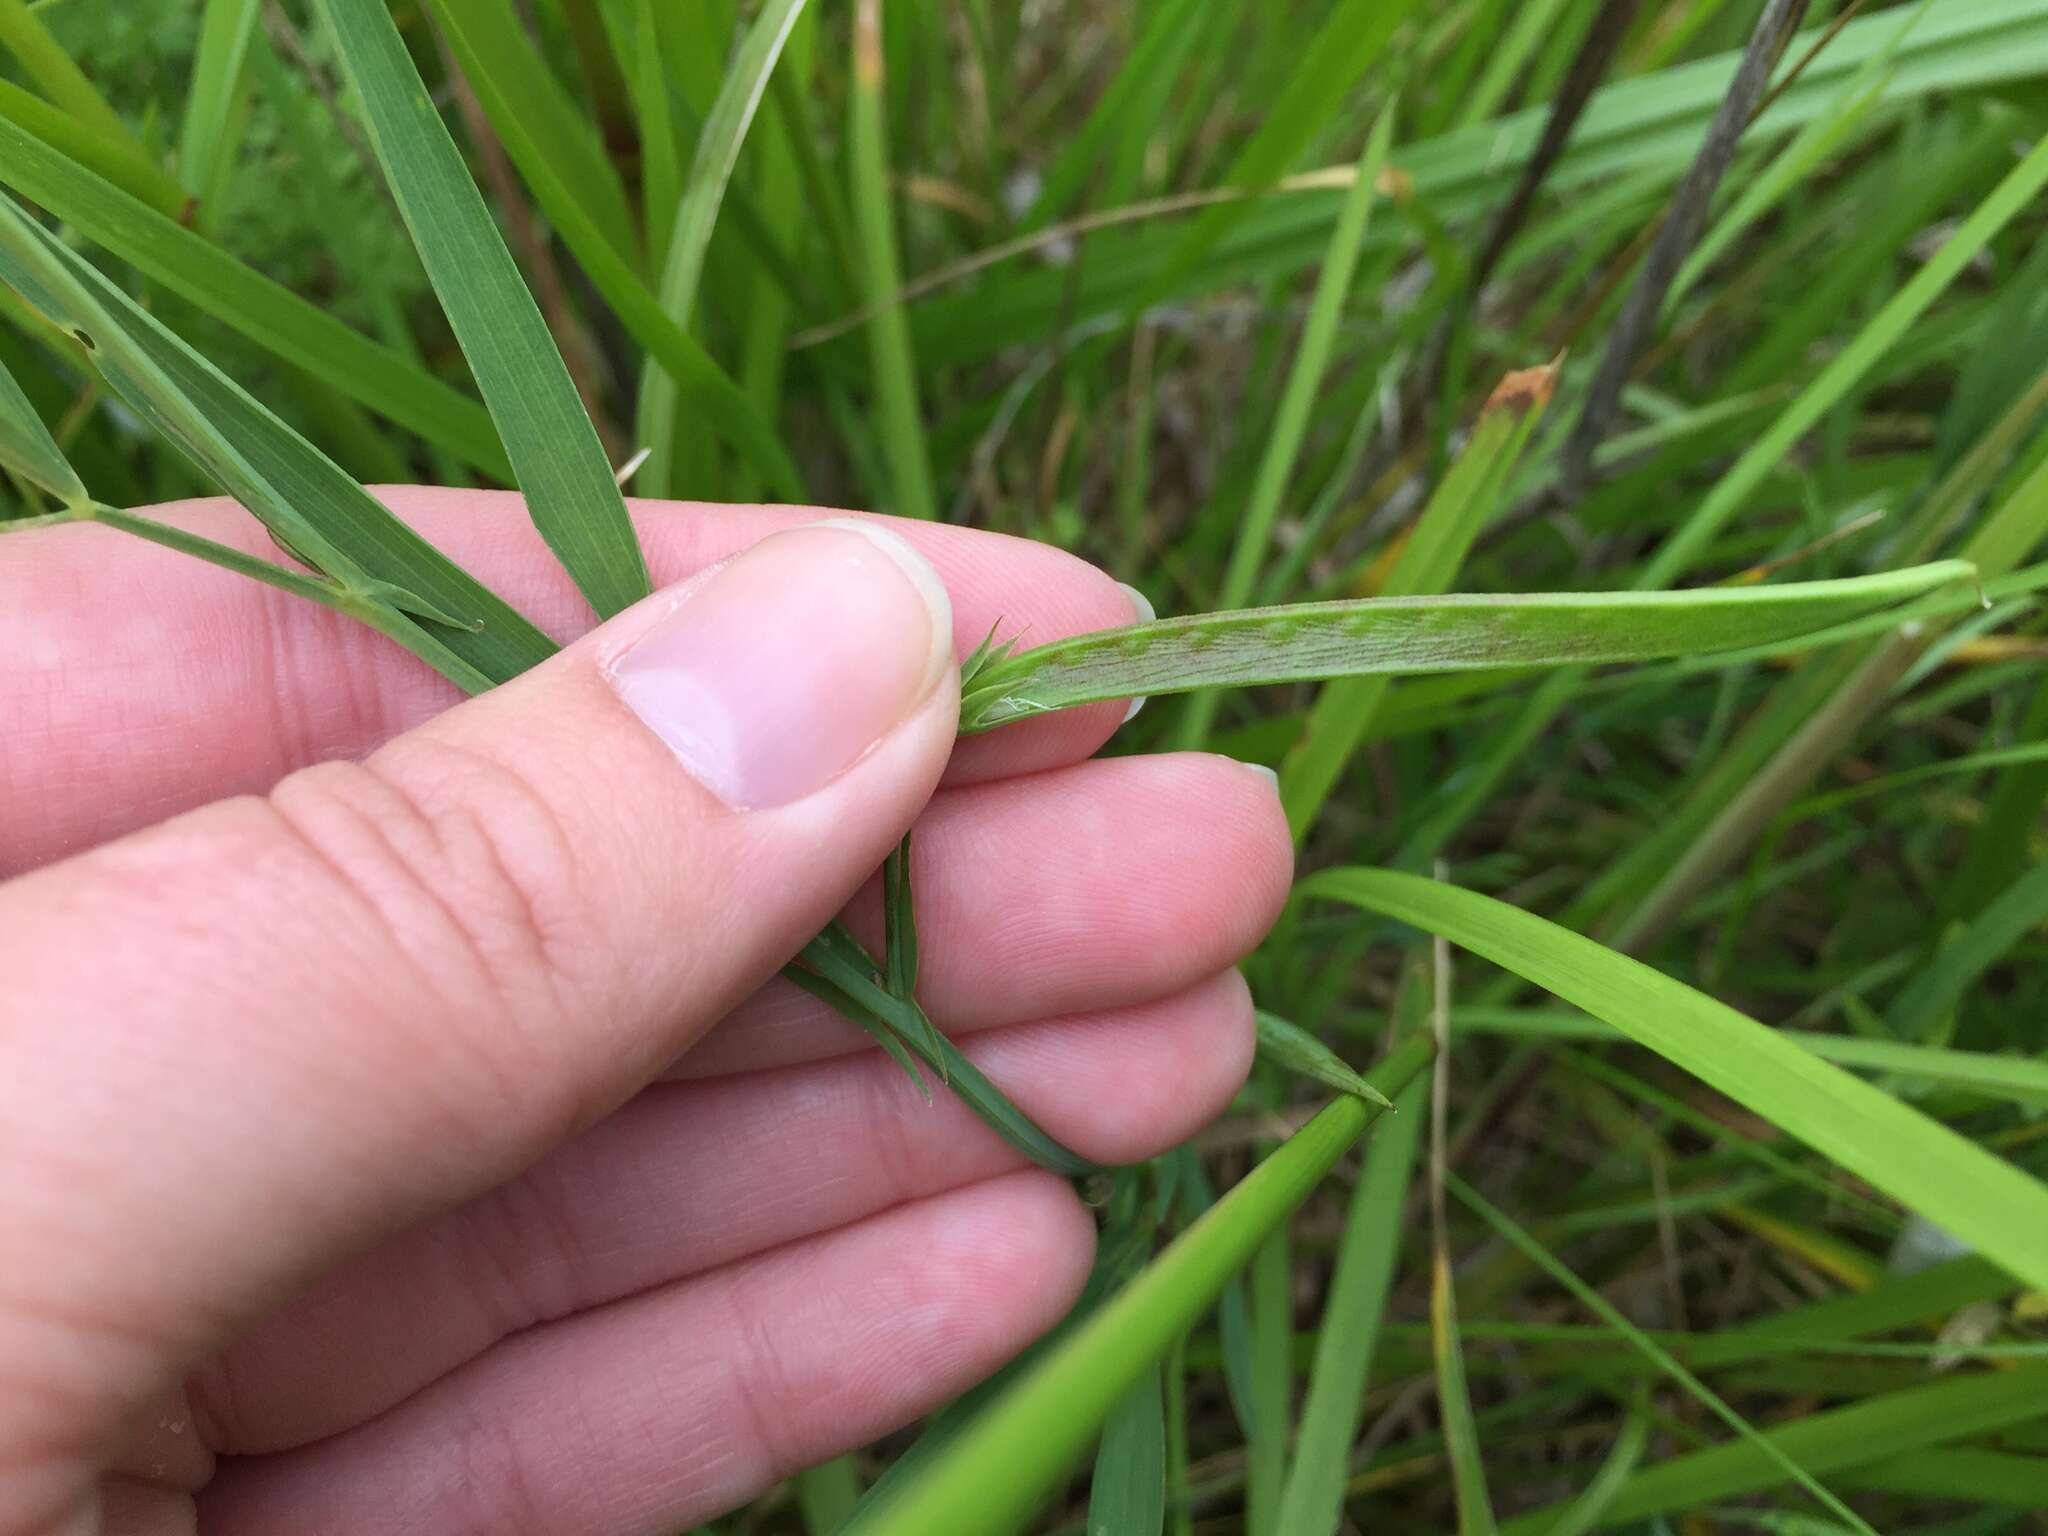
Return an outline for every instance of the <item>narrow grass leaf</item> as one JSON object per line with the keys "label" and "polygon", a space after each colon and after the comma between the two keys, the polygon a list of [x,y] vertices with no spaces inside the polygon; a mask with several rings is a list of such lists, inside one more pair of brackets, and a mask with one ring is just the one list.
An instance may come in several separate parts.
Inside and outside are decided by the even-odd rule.
{"label": "narrow grass leaf", "polygon": [[91,499],[81,480],[10,371],[0,365],[0,466],[52,495],[68,509],[85,508]]}
{"label": "narrow grass leaf", "polygon": [[1614,1445],[1593,1478],[1577,1498],[1545,1532],[1545,1536],[1584,1536],[1600,1527],[1607,1511],[1639,1464],[1647,1445],[1651,1424],[1647,1413],[1636,1411],[1628,1415]]}
{"label": "narrow grass leaf", "polygon": [[45,96],[92,133],[134,155],[146,157],[147,152],[97,88],[25,0],[0,0],[0,47],[13,55],[25,74]]}
{"label": "narrow grass leaf", "polygon": [[[1266,557],[1281,504],[1292,479],[1331,358],[1375,193],[1375,184],[1390,147],[1395,107],[1384,107],[1367,138],[1325,254],[1303,330],[1238,528],[1216,603],[1219,609],[1240,609],[1248,602]],[[1213,693],[1197,693],[1182,716],[1176,740],[1183,749],[1200,748],[1209,733],[1219,696]]]}
{"label": "narrow grass leaf", "polygon": [[198,202],[199,221],[208,232],[219,229],[225,193],[231,178],[248,104],[243,84],[251,39],[260,13],[261,0],[206,0],[195,62],[178,147],[177,169],[183,189]]}
{"label": "narrow grass leaf", "polygon": [[487,472],[509,478],[511,471],[488,414],[473,400],[241,262],[206,239],[9,121],[0,120],[0,180],[213,318],[361,403]]}
{"label": "narrow grass leaf", "polygon": [[1165,1512],[1165,1426],[1161,1375],[1156,1367],[1140,1379],[1117,1405],[1105,1425],[1095,1464],[1087,1516],[1086,1536],[1161,1536]]}
{"label": "narrow grass leaf", "polygon": [[1883,610],[1975,574],[1968,562],[1944,561],[1866,577],[1760,587],[1698,589],[1674,592],[1395,597],[1288,606],[1164,619],[1122,629],[1093,632],[1009,655],[982,668],[962,697],[962,733],[1085,703],[1178,692],[1213,684],[1241,686],[1377,674],[1412,674],[1636,660],[1776,644]]}
{"label": "narrow grass leaf", "polygon": [[[537,59],[524,59],[506,69],[501,58],[508,41],[498,30],[478,20],[465,0],[456,0],[442,14],[447,37],[515,164],[563,241],[619,321],[646,352],[642,401],[650,380],[660,380],[672,423],[678,394],[782,497],[802,501],[802,483],[786,450],[734,380],[662,305],[643,277],[629,238],[625,254],[605,226],[617,216],[595,214],[573,180],[575,168],[562,159],[562,141],[552,140],[522,113],[523,94],[514,83],[529,69],[546,70]],[[666,107],[666,87],[658,72],[659,52],[650,48],[644,70],[656,76],[646,87],[649,97]],[[671,494],[665,471],[641,469],[639,484],[649,495]],[[650,200],[666,163],[658,149],[650,149]]]}
{"label": "narrow grass leaf", "polygon": [[1255,1012],[1258,1056],[1289,1072],[1389,1109],[1395,1107],[1321,1039],[1282,1017],[1262,1009]]}
{"label": "narrow grass leaf", "polygon": [[1436,933],[1595,1015],[1865,1179],[1912,1210],[1926,1214],[2030,1284],[2048,1287],[2048,1187],[1937,1122],[1803,1050],[1756,1021],[1625,956],[1509,904],[1410,875],[1385,870],[1343,869],[1313,875],[1297,889],[1302,899],[1342,901]]}
{"label": "narrow grass leaf", "polygon": [[73,160],[163,214],[174,219],[183,216],[190,201],[180,186],[155,162],[121,142],[103,139],[60,109],[9,80],[0,80],[0,117],[64,157]]}
{"label": "narrow grass leaf", "polygon": [[[2048,1109],[2048,1060],[1885,1039],[1778,1028],[1777,1036],[1834,1065],[1879,1072],[1936,1086],[1967,1090],[1974,1095]],[[1477,1006],[1456,1010],[1459,1027],[1522,1039],[1607,1043],[1628,1038],[1619,1030],[1585,1014]]]}
{"label": "narrow grass leaf", "polygon": [[1283,1536],[1277,1522],[1292,1428],[1294,1361],[1293,1296],[1293,1249],[1287,1223],[1283,1219],[1260,1244],[1249,1266],[1246,1289],[1249,1297],[1249,1381],[1252,1412],[1246,1425],[1244,1509],[1245,1536]]}
{"label": "narrow grass leaf", "polygon": [[1937,950],[1930,962],[1899,996],[1886,1018],[1891,1032],[1903,1041],[1928,1040],[1942,1017],[1959,1005],[1966,991],[1987,970],[2048,919],[2048,863],[2029,869]]}
{"label": "narrow grass leaf", "polygon": [[[176,445],[290,548],[363,599],[379,627],[471,692],[514,675],[554,652],[554,645],[512,609],[422,539],[309,444],[6,199],[0,197],[0,276],[50,319],[81,340],[93,365],[141,419]],[[460,626],[422,628],[372,596],[378,583],[418,596],[416,606],[461,617]]]}
{"label": "narrow grass leaf", "polygon": [[[1664,1373],[1800,1486],[1852,1530],[1871,1536],[1877,1534],[1781,1447],[1759,1431],[1710,1388],[1533,1237],[1454,1174],[1447,1174],[1447,1187],[1482,1220]],[[1606,1497],[1610,1506],[1620,1497],[1620,1488],[1610,1488]]]}
{"label": "narrow grass leaf", "polygon": [[[1509,374],[1493,392],[1464,450],[1436,487],[1381,587],[1383,596],[1398,598],[1440,594],[1452,584],[1473,545],[1497,509],[1555,387],[1555,366]],[[1372,725],[1388,692],[1385,677],[1362,677],[1335,683],[1319,694],[1300,737],[1284,759],[1281,771],[1281,797],[1297,841],[1304,835]]]}
{"label": "narrow grass leaf", "polygon": [[[2043,1393],[2048,1391],[2048,1363],[1957,1376],[1876,1396],[1842,1407],[1811,1413],[1765,1432],[1774,1450],[1816,1476],[1877,1464],[1927,1446],[1945,1444],[2038,1420]],[[1784,1480],[1781,1461],[1744,1439],[1681,1455],[1638,1471],[1609,1505],[1606,1520],[1615,1527],[1659,1514],[1700,1508],[1714,1501],[1768,1489]],[[1542,1536],[1559,1512],[1540,1509],[1503,1524],[1503,1536]]]}
{"label": "narrow grass leaf", "polygon": [[1398,1113],[1380,1126],[1367,1149],[1363,1173],[1348,1207],[1311,1368],[1292,1461],[1280,1504],[1279,1528],[1291,1536],[1333,1536],[1341,1521],[1350,1460],[1364,1406],[1364,1396],[1397,1265],[1404,1208],[1412,1185],[1426,1112],[1426,1083],[1418,1076],[1395,1100]]}
{"label": "narrow grass leaf", "polygon": [[854,24],[853,63],[849,102],[848,152],[854,221],[859,235],[864,299],[873,312],[866,323],[872,377],[879,408],[879,429],[890,480],[888,495],[891,510],[902,516],[930,519],[937,516],[907,321],[894,298],[901,285],[886,145],[881,0],[857,0]]}
{"label": "narrow grass leaf", "polygon": [[[894,995],[881,984],[882,971],[847,932],[836,923],[808,945],[787,974],[872,1032],[885,1031],[912,1055],[936,1072],[952,1091],[1009,1144],[1042,1167],[1070,1178],[1095,1172],[1096,1165],[1061,1145],[1026,1116],[939,1031],[914,1000]],[[831,992],[809,987],[806,970]]]}
{"label": "narrow grass leaf", "polygon": [[320,8],[336,35],[343,66],[362,101],[367,126],[397,202],[506,446],[534,523],[599,616],[608,617],[650,593],[651,585],[638,540],[599,440],[558,351],[459,153],[430,101],[383,0],[320,0]]}
{"label": "narrow grass leaf", "polygon": [[[1130,1387],[1161,1359],[1273,1230],[1293,1210],[1381,1111],[1349,1095],[1333,1102],[1223,1197],[1138,1276],[1040,1361],[933,1460],[872,1528],[874,1536],[1007,1536],[1025,1526],[1036,1502],[1070,1466]],[[1434,1045],[1422,1037],[1400,1048],[1370,1075],[1381,1092],[1398,1095],[1429,1062]]]}
{"label": "narrow grass leaf", "polygon": [[[666,241],[659,295],[660,308],[676,324],[688,330],[698,299],[706,253],[744,141],[806,0],[767,0],[739,46],[699,133],[691,166]],[[645,473],[650,494],[669,495],[674,461],[675,385],[660,368],[643,369],[637,417],[639,437],[650,455]]]}
{"label": "narrow grass leaf", "polygon": [[1440,1243],[1431,1260],[1430,1319],[1438,1402],[1457,1510],[1459,1536],[1490,1536],[1497,1530],[1469,1394],[1457,1321],[1453,1281],[1448,1256]]}

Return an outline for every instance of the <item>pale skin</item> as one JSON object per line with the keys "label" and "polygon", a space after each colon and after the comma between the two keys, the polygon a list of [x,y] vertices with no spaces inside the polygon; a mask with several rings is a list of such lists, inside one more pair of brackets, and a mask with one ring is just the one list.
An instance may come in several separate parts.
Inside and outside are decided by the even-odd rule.
{"label": "pale skin", "polygon": [[[534,673],[470,703],[401,649],[320,609],[107,530],[82,525],[7,536],[0,550],[0,1377],[0,1534],[484,1533],[668,1536],[950,1400],[1060,1318],[1090,1267],[1094,1224],[1067,1184],[1029,1167],[942,1091],[930,1108],[861,1034],[774,974],[837,911],[873,942],[873,870],[914,822],[925,1005],[971,1057],[1055,1138],[1102,1162],[1142,1160],[1185,1139],[1228,1105],[1252,1057],[1250,1001],[1233,967],[1276,917],[1291,875],[1287,827],[1270,785],[1233,762],[1201,754],[1091,761],[1124,712],[1105,704],[955,742],[951,667],[868,753],[795,808],[734,812],[707,793],[605,684],[604,649],[649,623],[643,605],[579,642],[592,619],[512,501],[486,493],[390,490],[398,511],[569,647]],[[954,651],[965,655],[999,618],[1036,641],[1130,622],[1130,599],[1102,574],[1053,550],[968,530],[902,526],[951,594]],[[655,582],[664,586],[821,512],[644,504],[635,509]],[[264,535],[226,504],[199,502],[159,514],[260,553]]]}

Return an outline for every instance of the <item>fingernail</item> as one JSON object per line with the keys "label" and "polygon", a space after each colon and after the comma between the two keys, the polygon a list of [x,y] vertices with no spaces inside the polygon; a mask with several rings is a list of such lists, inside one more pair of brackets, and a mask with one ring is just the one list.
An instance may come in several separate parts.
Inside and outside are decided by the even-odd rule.
{"label": "fingernail", "polygon": [[1240,763],[1243,768],[1265,780],[1277,797],[1280,790],[1279,776],[1276,769],[1263,764],[1248,763]]}
{"label": "fingernail", "polygon": [[[1153,603],[1141,590],[1130,584],[1119,581],[1117,585],[1130,597],[1133,609],[1133,623],[1148,623],[1156,620],[1157,614]],[[1121,724],[1126,724],[1138,715],[1148,701],[1144,696],[1131,699]]]}
{"label": "fingernail", "polygon": [[670,748],[690,773],[722,802],[738,810],[785,805],[817,791],[861,758],[923,703],[953,660],[950,602],[936,571],[901,538],[870,522],[835,518],[774,534],[676,592],[670,612],[603,662],[604,674],[622,701]]}

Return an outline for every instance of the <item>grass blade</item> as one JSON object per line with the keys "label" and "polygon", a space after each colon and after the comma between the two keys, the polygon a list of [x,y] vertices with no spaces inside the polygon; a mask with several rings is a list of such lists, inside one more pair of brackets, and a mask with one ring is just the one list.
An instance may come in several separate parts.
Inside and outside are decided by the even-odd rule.
{"label": "grass blade", "polygon": [[[1451,586],[1478,536],[1492,517],[1550,398],[1555,380],[1555,366],[1507,375],[1483,409],[1466,448],[1435,489],[1381,589],[1387,597],[1411,597],[1439,593]],[[1388,689],[1384,677],[1345,680],[1321,691],[1303,732],[1282,765],[1282,797],[1296,840],[1304,836],[1376,717]]]}
{"label": "grass blade", "polygon": [[2033,1286],[2048,1286],[2048,1188],[1944,1126],[1794,1045],[1750,1018],[1641,964],[1532,914],[1484,896],[1390,870],[1341,869],[1313,875],[1297,889],[1302,898],[1344,901],[1436,933],[1590,1012],[1883,1190],[1909,1209],[1934,1214],[1942,1225]]}
{"label": "grass blade", "polygon": [[1919,973],[1892,1006],[1887,1021],[1893,1033],[1904,1041],[1928,1040],[1943,1015],[1955,1008],[1978,977],[2048,918],[2048,864],[2040,864],[2021,875],[1935,953],[1931,964]]}
{"label": "grass blade", "polygon": [[542,319],[440,117],[435,113],[390,14],[379,0],[320,0],[320,9],[337,35],[343,66],[362,101],[371,137],[403,216],[506,446],[533,522],[599,615],[606,618],[648,594],[652,587],[635,532],[597,435]]}
{"label": "grass blade", "polygon": [[0,466],[52,495],[68,509],[79,510],[91,502],[87,490],[11,372],[0,365]]}
{"label": "grass blade", "polygon": [[[743,144],[791,34],[803,10],[805,0],[769,0],[746,33],[699,133],[692,165],[668,235],[660,291],[660,308],[678,325],[687,329],[698,300],[705,256]],[[637,429],[650,458],[642,473],[650,494],[669,495],[674,455],[675,393],[673,384],[659,369],[643,370]]]}
{"label": "grass blade", "polygon": [[1975,575],[1968,562],[1943,561],[1868,577],[1759,587],[1698,589],[1676,592],[1377,598],[1182,617],[1082,635],[1011,655],[986,665],[964,692],[960,717],[963,734],[1083,703],[1178,692],[1213,684],[1239,686],[1380,674],[1410,674],[1648,659],[1774,644],[1871,614]]}
{"label": "grass blade", "polygon": [[[886,1030],[908,1052],[934,1070],[959,1098],[1015,1149],[1044,1168],[1069,1178],[1098,1172],[1098,1168],[1051,1138],[1017,1107],[936,1028],[914,1001],[892,995],[882,986],[875,963],[846,932],[835,925],[805,947],[798,962],[785,973],[873,1033]],[[813,978],[823,983],[829,993],[811,985]]]}
{"label": "grass blade", "polygon": [[[2048,1391],[2048,1363],[1955,1377],[1884,1394],[1840,1408],[1810,1414],[1765,1434],[1774,1451],[1817,1475],[1877,1464],[1920,1447],[1942,1444],[2038,1420],[2043,1391]],[[1783,1479],[1779,1460],[1744,1440],[1689,1453],[1641,1470],[1630,1479],[1608,1507],[1606,1522],[1615,1527],[1656,1514],[1690,1509],[1773,1486]],[[1541,1536],[1559,1512],[1542,1509],[1506,1522],[1503,1536]]]}
{"label": "grass blade", "polygon": [[[554,652],[554,646],[516,612],[433,548],[312,447],[17,208],[11,199],[0,198],[0,276],[53,321],[86,341],[90,362],[142,419],[176,445],[290,548],[361,599],[379,627],[470,691],[514,675]],[[458,615],[459,624],[427,627],[403,619],[379,596],[407,593],[414,612]]]}
{"label": "grass blade", "polygon": [[174,219],[184,216],[189,203],[183,189],[154,162],[119,142],[102,139],[61,110],[10,81],[0,80],[0,117],[62,156],[77,162],[160,213]]}
{"label": "grass blade", "polygon": [[242,85],[250,43],[260,11],[261,0],[206,0],[199,44],[178,147],[178,176],[186,192],[197,201],[201,225],[209,234],[219,229],[225,193],[233,173],[235,154],[246,118],[247,100]]}
{"label": "grass blade", "polygon": [[1086,1536],[1161,1536],[1165,1512],[1165,1427],[1161,1376],[1156,1367],[1136,1383],[1109,1416],[1096,1460],[1087,1518]]}
{"label": "grass blade", "polygon": [[[508,0],[432,0],[433,13],[506,149],[531,185],[559,188],[621,261],[637,269],[641,257],[634,221],[615,165],[597,134],[528,39],[523,23]],[[560,203],[543,205],[558,224]]]}
{"label": "grass blade", "polygon": [[1341,1520],[1350,1456],[1364,1406],[1364,1395],[1398,1259],[1401,1224],[1425,1124],[1425,1081],[1419,1076],[1395,1099],[1398,1114],[1380,1127],[1368,1149],[1363,1173],[1348,1209],[1312,1365],[1292,1463],[1281,1500],[1278,1527],[1289,1536],[1333,1536]]}
{"label": "grass blade", "polygon": [[[1446,1180],[1461,1202],[1622,1337],[1817,1500],[1850,1529],[1875,1536],[1870,1527],[1779,1446],[1757,1430],[1704,1383],[1529,1234],[1453,1174]],[[1603,1467],[1601,1481],[1610,1483],[1609,1503],[1620,1495]]]}
{"label": "grass blade", "polygon": [[[1325,255],[1299,345],[1286,380],[1220,588],[1216,607],[1229,610],[1243,607],[1249,599],[1266,556],[1283,497],[1292,478],[1331,356],[1375,195],[1375,185],[1390,148],[1395,108],[1391,105],[1383,110],[1367,137]],[[1206,740],[1218,702],[1216,693],[1197,693],[1181,717],[1177,740],[1182,749],[1196,749]]]}
{"label": "grass blade", "polygon": [[1341,1092],[1352,1094],[1388,1110],[1394,1107],[1372,1084],[1313,1034],[1279,1016],[1262,1009],[1255,1012],[1259,1056],[1284,1069]]}
{"label": "grass blade", "polygon": [[8,121],[0,121],[0,180],[205,313],[346,394],[481,469],[510,479],[510,468],[488,415],[476,402],[224,252],[209,241]]}
{"label": "grass blade", "polygon": [[26,0],[0,0],[0,47],[13,55],[31,81],[55,104],[100,139],[138,157],[147,158],[147,152],[87,76],[43,24]]}
{"label": "grass blade", "polygon": [[[1034,1504],[1070,1464],[1129,1389],[1169,1348],[1381,1111],[1349,1096],[1336,1100],[1213,1206],[1125,1288],[1105,1304],[959,1435],[875,1525],[875,1536],[1006,1536],[1024,1526]],[[1370,1075],[1383,1093],[1399,1094],[1427,1064],[1434,1047],[1425,1037],[1402,1046]]]}
{"label": "grass blade", "polygon": [[1580,1495],[1545,1532],[1545,1536],[1586,1536],[1602,1524],[1607,1510],[1635,1471],[1647,1446],[1650,1424],[1649,1416],[1639,1411],[1630,1413],[1612,1449],[1591,1481]]}
{"label": "grass blade", "polygon": [[887,489],[889,509],[902,516],[931,519],[938,513],[927,456],[907,321],[894,299],[901,285],[886,150],[881,11],[881,0],[857,0],[848,135],[853,211],[860,244],[864,300],[872,311],[866,323],[873,381],[880,412],[880,430],[891,483]]}

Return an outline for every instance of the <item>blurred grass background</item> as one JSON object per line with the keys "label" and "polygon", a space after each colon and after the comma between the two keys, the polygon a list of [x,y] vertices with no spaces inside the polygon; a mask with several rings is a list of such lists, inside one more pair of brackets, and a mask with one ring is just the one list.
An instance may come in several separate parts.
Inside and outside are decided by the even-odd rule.
{"label": "blurred grass background", "polygon": [[[2048,110],[2048,3],[2010,0],[1807,6],[1728,0],[983,0],[736,7],[731,0],[398,0],[392,14],[493,209],[615,464],[652,447],[630,489],[710,500],[792,496],[990,527],[1067,546],[1139,587],[1163,613],[1405,590],[1528,592],[1851,575],[1960,551],[1985,567],[1992,605],[1799,659],[1349,684],[1158,701],[1110,750],[1202,745],[1281,768],[1308,870],[1368,863],[1425,872],[1555,918],[1776,1026],[2030,1172],[2043,1171],[2048,686],[2035,551],[2048,501],[2048,263],[2031,151]],[[1159,1464],[1168,1530],[1849,1530],[1785,1469],[1788,1458],[1879,1530],[1959,1533],[2048,1529],[2048,1399],[2036,1366],[2048,1304],[1735,1102],[1471,957],[1435,979],[1427,940],[1360,909],[1302,902],[1247,968],[1260,1001],[1362,1065],[1435,1008],[1451,1045],[1436,1154],[1421,1149],[1422,1101],[1310,1199],[1165,1364],[1150,1406],[1113,1418],[1102,1467]],[[503,459],[368,144],[322,16],[279,0],[0,0],[0,125],[92,166],[94,187],[0,142],[0,179],[62,221],[155,314],[362,479],[501,483]],[[214,489],[98,386],[73,343],[5,293],[0,355],[101,500],[132,506]],[[1265,1066],[1224,1123],[1119,1189],[1105,1211],[1105,1264],[1132,1267],[1313,1109],[1312,1086]],[[1563,357],[1557,396],[1528,452],[1461,542],[1417,523],[1502,374]],[[829,1531],[910,1442],[907,1434],[800,1480],[717,1526],[720,1532]],[[1158,1530],[1146,1501],[1079,1467],[1040,1529]],[[751,124],[720,113],[767,16],[789,25]],[[376,345],[343,359],[293,294]],[[1674,1383],[1640,1329],[1754,1437]],[[1771,82],[1729,114],[1746,48]],[[1733,154],[1718,180],[1701,171],[1718,111]],[[41,34],[83,71],[74,85],[23,42]],[[1610,1310],[1598,1312],[1536,1255],[1560,1260]],[[1425,1173],[1448,1182],[1434,1238]]]}

